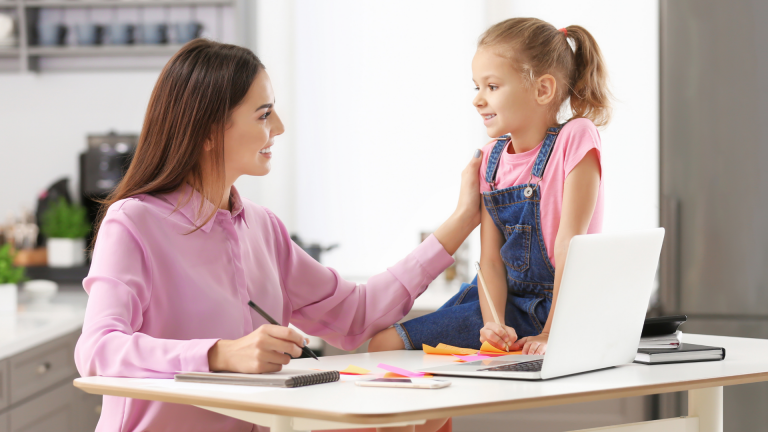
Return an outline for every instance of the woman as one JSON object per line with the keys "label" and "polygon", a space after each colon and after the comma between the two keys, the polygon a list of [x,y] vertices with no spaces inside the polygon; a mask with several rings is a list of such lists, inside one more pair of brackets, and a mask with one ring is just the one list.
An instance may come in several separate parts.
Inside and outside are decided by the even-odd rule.
{"label": "woman", "polygon": [[[461,194],[456,210],[432,235],[401,261],[363,286],[342,280],[335,271],[317,263],[292,242],[282,222],[268,210],[241,198],[232,184],[242,175],[268,175],[274,137],[283,133],[268,74],[256,56],[245,48],[197,39],[184,46],[163,69],[151,96],[137,150],[126,176],[103,206],[89,275],[83,283],[89,299],[83,331],[76,348],[75,359],[80,375],[155,378],[171,378],[176,371],[227,371],[257,373],[280,370],[292,357],[301,355],[301,335],[285,327],[269,325],[246,305],[251,298],[284,326],[290,323],[341,348],[352,349],[402,318],[431,281],[453,262],[451,256],[479,222],[478,152],[462,174]],[[170,430],[199,431],[243,431],[253,429],[253,425],[191,406],[105,396],[98,431]]]}

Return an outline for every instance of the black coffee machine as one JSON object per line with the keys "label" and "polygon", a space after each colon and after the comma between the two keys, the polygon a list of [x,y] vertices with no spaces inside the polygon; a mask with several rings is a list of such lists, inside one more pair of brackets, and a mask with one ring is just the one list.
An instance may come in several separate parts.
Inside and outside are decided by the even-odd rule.
{"label": "black coffee machine", "polygon": [[[83,206],[86,208],[89,220],[93,224],[100,208],[99,200],[106,199],[125,174],[135,151],[138,141],[138,135],[126,134],[118,134],[112,131],[105,135],[89,135],[87,139],[88,147],[86,151],[80,154],[80,192]],[[87,242],[91,242],[93,231],[88,237]]]}

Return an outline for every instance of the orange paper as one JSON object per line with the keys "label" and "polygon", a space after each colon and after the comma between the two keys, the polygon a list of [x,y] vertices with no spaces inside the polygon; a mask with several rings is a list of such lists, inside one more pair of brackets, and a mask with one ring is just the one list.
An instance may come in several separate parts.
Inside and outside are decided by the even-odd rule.
{"label": "orange paper", "polygon": [[448,355],[473,355],[479,352],[476,350],[456,347],[440,343],[436,347],[432,347],[423,343],[422,347],[425,354]]}
{"label": "orange paper", "polygon": [[522,351],[507,352],[496,348],[486,341],[481,345],[480,353],[485,354],[508,355],[521,355]]}
{"label": "orange paper", "polygon": [[521,354],[521,351],[507,352],[498,349],[494,347],[487,342],[484,342],[479,351],[474,349],[462,348],[440,343],[435,347],[423,344],[422,347],[425,354],[442,355],[472,355],[481,354],[490,356],[513,355],[517,355]]}
{"label": "orange paper", "polygon": [[343,370],[339,371],[340,374],[349,375],[366,375],[370,373],[370,370],[365,369],[357,366],[351,365],[348,366],[348,367]]}
{"label": "orange paper", "polygon": [[[384,374],[384,378],[409,378],[406,376],[391,372],[387,372]],[[434,376],[431,374],[423,374],[425,375],[421,378],[431,378]]]}

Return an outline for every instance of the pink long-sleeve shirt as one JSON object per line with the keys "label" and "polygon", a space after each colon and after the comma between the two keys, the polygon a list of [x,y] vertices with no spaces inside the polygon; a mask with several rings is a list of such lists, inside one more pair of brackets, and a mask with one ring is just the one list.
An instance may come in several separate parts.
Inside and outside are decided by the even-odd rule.
{"label": "pink long-sleeve shirt", "polygon": [[[392,267],[361,285],[343,280],[335,270],[322,266],[292,242],[282,222],[271,211],[241,198],[232,187],[232,211],[218,210],[215,217],[196,232],[190,233],[213,206],[187,185],[168,195],[138,195],[112,204],[101,225],[88,277],[82,282],[89,297],[83,331],[75,350],[75,362],[81,376],[172,378],[176,371],[209,371],[207,353],[216,340],[241,338],[267,322],[246,305],[250,298],[283,325],[292,323],[308,334],[319,336],[334,346],[350,350],[403,317],[430,282],[454,261],[433,235]],[[109,396],[105,396],[97,431],[250,431],[254,425],[192,406]],[[183,193],[193,198],[177,211],[173,211]],[[202,200],[205,209],[198,212]]]}

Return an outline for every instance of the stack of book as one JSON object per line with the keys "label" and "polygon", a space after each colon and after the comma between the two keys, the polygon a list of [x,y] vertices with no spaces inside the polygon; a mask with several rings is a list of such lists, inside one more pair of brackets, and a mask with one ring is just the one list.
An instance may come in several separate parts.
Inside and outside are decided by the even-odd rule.
{"label": "stack of book", "polygon": [[638,349],[670,349],[677,348],[682,342],[683,333],[679,330],[674,333],[666,335],[650,336],[641,337]]}
{"label": "stack of book", "polygon": [[646,319],[641,336],[638,352],[635,358],[635,363],[650,364],[661,364],[691,362],[712,361],[723,360],[725,356],[725,349],[720,347],[714,347],[683,343],[683,333],[678,329],[688,318],[684,315],[676,316],[652,318]]}

